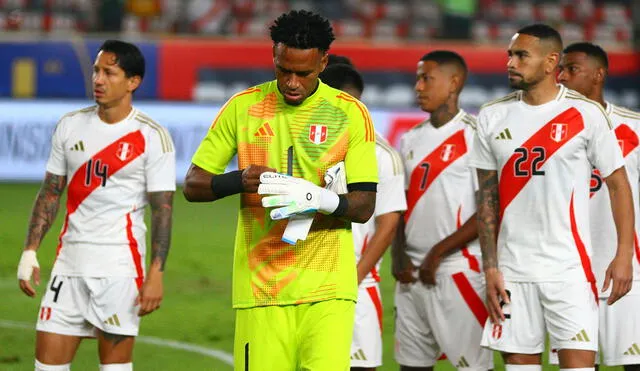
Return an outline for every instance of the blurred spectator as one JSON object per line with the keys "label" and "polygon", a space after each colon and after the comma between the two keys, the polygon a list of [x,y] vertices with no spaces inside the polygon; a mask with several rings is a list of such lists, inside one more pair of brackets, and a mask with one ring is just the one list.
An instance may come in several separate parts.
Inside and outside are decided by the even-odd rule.
{"label": "blurred spectator", "polygon": [[477,4],[477,0],[439,0],[439,3],[442,9],[442,26],[439,33],[440,38],[445,39],[454,39],[467,40],[471,38],[472,23],[476,14]]}
{"label": "blurred spectator", "polygon": [[122,22],[125,13],[124,0],[101,0],[98,11],[100,26],[101,24],[100,31],[111,32],[117,32],[122,30]]}

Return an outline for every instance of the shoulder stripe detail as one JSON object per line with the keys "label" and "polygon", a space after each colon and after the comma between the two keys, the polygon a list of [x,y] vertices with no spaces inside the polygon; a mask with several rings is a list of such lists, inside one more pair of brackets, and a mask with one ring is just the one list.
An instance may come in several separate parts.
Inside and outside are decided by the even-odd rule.
{"label": "shoulder stripe detail", "polygon": [[360,111],[363,117],[365,126],[365,142],[375,142],[375,131],[369,114],[367,110],[363,105],[363,104],[356,99],[344,93],[341,93],[336,96],[338,98],[355,104]]}
{"label": "shoulder stripe detail", "polygon": [[630,110],[625,108],[614,106],[613,111],[613,113],[624,117],[633,119],[640,120],[640,113],[633,111]]}
{"label": "shoulder stripe detail", "polygon": [[135,115],[135,120],[139,122],[147,125],[156,131],[159,135],[163,152],[165,153],[174,151],[171,139],[170,140],[170,135],[166,129],[149,118],[145,115],[139,113]]}
{"label": "shoulder stripe detail", "polygon": [[481,109],[484,108],[495,105],[495,104],[504,103],[514,100],[518,99],[518,91],[515,91],[505,96],[486,103],[481,106]]}
{"label": "shoulder stripe detail", "polygon": [[469,126],[473,129],[476,130],[477,126],[477,120],[472,116],[467,114],[466,116],[462,118],[462,122]]}
{"label": "shoulder stripe detail", "polygon": [[608,125],[609,129],[613,130],[613,126],[610,120],[609,116],[604,109],[600,104],[583,96],[574,94],[570,91],[566,95],[567,99],[580,100],[591,104],[598,108],[605,118]]}
{"label": "shoulder stripe detail", "polygon": [[261,92],[261,89],[256,87],[252,87],[245,90],[241,92],[235,94],[230,98],[227,101],[220,109],[217,113],[215,118],[210,127],[209,130],[212,130],[215,126],[218,120],[221,115],[230,104],[237,98],[241,96],[254,93]]}
{"label": "shoulder stripe detail", "polygon": [[376,140],[376,144],[383,150],[388,153],[392,160],[393,170],[393,175],[398,175],[402,174],[403,167],[401,159],[397,151],[384,141],[380,140]]}
{"label": "shoulder stripe detail", "polygon": [[61,120],[68,117],[71,117],[77,114],[84,113],[88,113],[96,109],[96,105],[95,105],[88,107],[70,112],[62,116]]}

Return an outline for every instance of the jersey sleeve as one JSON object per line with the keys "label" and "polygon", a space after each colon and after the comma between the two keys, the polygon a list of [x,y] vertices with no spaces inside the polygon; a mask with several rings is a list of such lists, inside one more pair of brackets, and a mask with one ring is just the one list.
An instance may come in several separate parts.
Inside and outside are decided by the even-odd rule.
{"label": "jersey sleeve", "polygon": [[193,164],[213,174],[219,174],[223,173],[228,164],[236,153],[237,149],[237,139],[236,132],[237,124],[236,119],[237,103],[233,96],[221,109],[211,126],[208,132],[196,151],[192,159]]}
{"label": "jersey sleeve", "polygon": [[377,194],[374,215],[378,216],[397,211],[403,211],[407,209],[404,186],[405,179],[401,161],[397,153],[393,153],[386,150],[378,151],[378,171],[379,181],[377,189]]}
{"label": "jersey sleeve", "polygon": [[603,112],[597,111],[590,119],[590,124],[588,128],[587,153],[588,158],[592,165],[599,170],[604,178],[608,177],[612,173],[617,169],[624,166],[624,159],[619,145],[608,116]]}
{"label": "jersey sleeve", "polygon": [[473,141],[469,164],[471,167],[489,170],[498,170],[498,165],[495,157],[492,152],[489,144],[490,136],[488,132],[488,120],[486,116],[486,112],[481,110],[477,122],[476,133]]}
{"label": "jersey sleeve", "polygon": [[66,157],[64,151],[64,119],[61,119],[57,125],[52,136],[50,154],[46,166],[46,171],[53,174],[61,176],[67,176],[67,168]]}
{"label": "jersey sleeve", "polygon": [[373,124],[368,111],[365,106],[358,102],[353,102],[353,108],[348,112],[349,126],[349,136],[348,147],[345,159],[345,166],[347,180],[347,184],[360,183],[378,183],[378,174],[375,147],[375,133]]}
{"label": "jersey sleeve", "polygon": [[148,139],[148,146],[145,167],[146,188],[147,192],[171,191],[175,191],[176,187],[176,165],[174,145],[171,137],[169,133],[164,127],[159,130],[152,130]]}

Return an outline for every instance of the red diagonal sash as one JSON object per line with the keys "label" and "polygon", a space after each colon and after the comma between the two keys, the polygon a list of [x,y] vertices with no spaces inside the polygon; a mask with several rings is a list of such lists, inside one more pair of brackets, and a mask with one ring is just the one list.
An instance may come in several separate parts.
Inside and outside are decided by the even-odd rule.
{"label": "red diagonal sash", "polygon": [[[514,153],[505,164],[502,169],[499,183],[500,217],[501,219],[505,210],[529,181],[534,171],[539,171],[548,160],[564,145],[584,129],[584,124],[582,116],[576,108],[572,107],[563,112],[551,120],[520,146],[523,150]],[[544,152],[531,150],[535,148],[542,148]],[[531,168],[535,160],[535,169]],[[515,168],[518,161],[518,169]]]}
{"label": "red diagonal sash", "polygon": [[73,175],[68,187],[67,212],[68,215],[72,214],[83,201],[94,191],[103,184],[103,178],[95,174],[95,164],[99,163],[101,168],[106,169],[106,179],[116,173],[128,164],[144,153],[145,147],[145,141],[141,131],[134,131],[118,139],[97,153],[81,166]]}
{"label": "red diagonal sash", "polygon": [[[620,124],[615,130],[615,134],[624,157],[626,158],[628,154],[634,150],[640,143],[638,136],[630,127],[625,124]],[[593,197],[603,184],[603,180],[599,170],[594,168],[592,174],[590,184],[590,198]]]}
{"label": "red diagonal sash", "polygon": [[428,189],[435,179],[451,164],[467,152],[466,142],[464,136],[464,130],[459,130],[444,141],[421,161],[412,172],[410,180],[409,188],[407,192],[407,211],[405,214],[405,221],[408,221],[411,214],[417,202]]}

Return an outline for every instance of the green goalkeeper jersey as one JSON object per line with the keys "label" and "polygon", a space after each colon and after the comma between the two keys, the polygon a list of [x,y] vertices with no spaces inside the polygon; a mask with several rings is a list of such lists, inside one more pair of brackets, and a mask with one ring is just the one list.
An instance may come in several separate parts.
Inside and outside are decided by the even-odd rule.
{"label": "green goalkeeper jersey", "polygon": [[[355,98],[320,82],[316,91],[298,106],[286,105],[275,80],[248,89],[235,95],[222,107],[192,160],[195,165],[214,174],[221,174],[237,152],[240,170],[251,165],[265,165],[283,173],[287,172],[288,148],[293,147],[293,176],[302,178],[324,187],[324,175],[327,169],[341,161],[345,162],[347,183],[378,183],[375,149],[375,133],[371,118],[365,106]],[[272,221],[268,210],[262,207],[260,195],[243,193],[236,232],[233,274],[233,308],[248,308],[257,306],[298,304],[333,299],[357,300],[356,266],[350,222],[316,213],[308,238],[292,246],[280,241],[288,220]]]}

